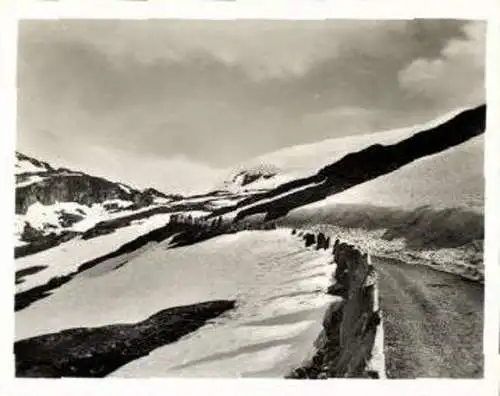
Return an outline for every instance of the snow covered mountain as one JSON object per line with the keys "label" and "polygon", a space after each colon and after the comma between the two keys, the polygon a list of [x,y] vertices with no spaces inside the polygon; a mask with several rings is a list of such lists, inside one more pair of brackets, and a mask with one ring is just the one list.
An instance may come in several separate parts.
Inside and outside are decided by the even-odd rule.
{"label": "snow covered mountain", "polygon": [[[228,175],[222,184],[225,188],[235,192],[239,189],[256,190],[274,188],[286,182],[312,175],[322,168],[338,161],[347,154],[359,151],[376,144],[389,145],[397,143],[406,139],[419,132],[434,128],[447,122],[467,109],[460,108],[450,112],[428,122],[407,127],[387,131],[329,139],[313,143],[288,147],[262,155],[226,171]],[[242,180],[241,175],[249,175]]]}
{"label": "snow covered mountain", "polygon": [[[256,214],[262,214],[269,220],[284,216],[293,209],[332,197],[377,178],[396,172],[408,173],[408,169],[420,160],[440,153],[458,146],[483,133],[485,129],[485,115],[486,107],[483,105],[476,108],[455,112],[426,124],[398,130],[367,135],[336,139],[312,145],[293,147],[257,160],[272,164],[281,170],[281,174],[269,179],[279,181],[273,189],[268,185],[267,191],[258,190],[250,197],[241,201],[236,205],[218,210],[215,215],[232,213],[238,220]],[[456,174],[464,171],[452,166],[461,163],[455,159],[453,163],[446,162],[434,168],[440,170],[436,180],[442,181],[448,173],[455,175],[450,180],[456,180]],[[437,194],[435,201],[441,196],[463,196],[456,184],[447,193]],[[425,178],[433,179],[434,175],[415,175],[410,184],[415,183],[422,185]],[[399,182],[396,175],[395,185],[408,184],[408,180]],[[473,184],[475,179],[475,175],[468,175],[468,181]],[[482,191],[481,183],[476,183],[474,189]],[[281,180],[294,176],[292,180],[282,183]],[[476,159],[482,161],[482,157],[476,154]],[[471,192],[465,194],[470,197]]]}
{"label": "snow covered mountain", "polygon": [[[240,167],[242,169],[232,170],[230,172],[228,178],[221,183],[221,189],[237,193],[238,192],[248,190],[249,187],[252,190],[271,188],[276,185],[276,182],[279,178],[282,171],[277,167],[273,165],[268,165],[263,162]],[[283,179],[284,181],[288,179]]]}
{"label": "snow covered mountain", "polygon": [[179,200],[181,196],[164,194],[154,189],[148,189],[141,191],[121,183],[116,183],[97,177],[63,168],[56,169],[47,163],[17,152],[15,168],[16,186],[16,222],[15,227],[16,247],[26,246],[32,243],[39,243],[43,240],[62,238],[68,239],[77,234],[87,231],[102,221],[117,218],[150,208]]}

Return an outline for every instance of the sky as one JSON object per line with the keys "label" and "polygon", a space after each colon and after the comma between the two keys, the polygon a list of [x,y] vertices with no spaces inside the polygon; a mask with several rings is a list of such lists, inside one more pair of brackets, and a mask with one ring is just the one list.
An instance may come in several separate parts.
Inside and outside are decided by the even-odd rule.
{"label": "sky", "polygon": [[257,156],[285,147],[344,136],[381,131],[427,121],[451,110],[484,102],[485,24],[479,21],[444,20],[376,21],[336,20],[314,21],[274,21],[252,20],[227,21],[177,20],[23,20],[19,26],[18,69],[18,121],[17,150],[59,166],[65,166],[142,188],[155,187],[165,192],[189,194],[209,189],[232,168]]}

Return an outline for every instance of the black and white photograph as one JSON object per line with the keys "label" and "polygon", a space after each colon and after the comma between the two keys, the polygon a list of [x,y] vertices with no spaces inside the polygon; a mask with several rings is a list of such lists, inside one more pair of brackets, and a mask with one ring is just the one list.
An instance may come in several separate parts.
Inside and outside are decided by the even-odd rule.
{"label": "black and white photograph", "polygon": [[469,19],[184,20],[180,19],[21,19],[18,24],[17,55],[17,114],[15,158],[15,278],[13,351],[16,378],[145,378],[418,379],[426,378],[481,379],[485,374],[484,342],[485,137],[487,109],[485,83],[486,21]]}

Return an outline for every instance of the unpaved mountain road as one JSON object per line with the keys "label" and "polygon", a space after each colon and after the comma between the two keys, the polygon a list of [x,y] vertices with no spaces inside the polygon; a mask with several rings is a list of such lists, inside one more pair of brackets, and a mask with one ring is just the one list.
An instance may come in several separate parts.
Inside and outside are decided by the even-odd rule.
{"label": "unpaved mountain road", "polygon": [[455,275],[437,271],[425,266],[407,264],[397,260],[373,257],[373,262],[379,273],[380,301],[384,317],[385,348],[386,368],[388,378],[415,378],[436,377],[459,378],[477,378],[483,376],[483,304],[484,288],[481,284],[463,279]]}

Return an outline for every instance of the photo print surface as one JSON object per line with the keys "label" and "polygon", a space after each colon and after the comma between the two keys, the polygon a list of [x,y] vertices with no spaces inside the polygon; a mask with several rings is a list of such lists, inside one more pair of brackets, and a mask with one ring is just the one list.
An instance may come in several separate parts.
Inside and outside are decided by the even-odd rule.
{"label": "photo print surface", "polygon": [[303,21],[257,20],[62,20],[20,20],[17,64],[18,110],[15,177],[15,368],[17,377],[237,377],[300,379],[357,378],[483,378],[484,232],[485,33],[486,22],[466,20],[334,20]]}

